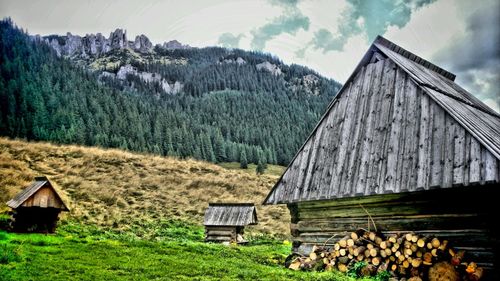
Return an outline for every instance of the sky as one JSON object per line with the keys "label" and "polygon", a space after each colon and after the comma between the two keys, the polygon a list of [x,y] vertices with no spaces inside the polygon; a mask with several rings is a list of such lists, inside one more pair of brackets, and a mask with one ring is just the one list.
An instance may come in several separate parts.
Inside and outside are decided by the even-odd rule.
{"label": "sky", "polygon": [[138,34],[144,34],[155,44],[175,39],[195,47],[218,46],[261,51],[275,55],[285,62],[305,65],[325,76],[343,82],[347,79],[376,36],[381,35],[408,50],[448,70],[457,75],[456,82],[494,109],[500,112],[500,38],[500,0],[393,0],[187,0],[183,1],[135,0],[112,1],[74,0],[49,0],[43,1],[29,0],[0,0],[0,17],[11,17],[16,24],[32,34],[46,35],[71,33],[81,35],[100,32],[106,35],[117,28],[125,28],[130,41]]}

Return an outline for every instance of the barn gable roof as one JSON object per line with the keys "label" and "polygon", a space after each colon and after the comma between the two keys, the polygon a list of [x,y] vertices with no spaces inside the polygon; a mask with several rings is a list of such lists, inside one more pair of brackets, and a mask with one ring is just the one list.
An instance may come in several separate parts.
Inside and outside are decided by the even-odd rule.
{"label": "barn gable roof", "polygon": [[256,209],[253,203],[210,203],[208,208],[205,210],[204,225],[209,226],[240,226],[253,225],[258,223]]}
{"label": "barn gable roof", "polygon": [[[456,76],[379,36],[371,46],[353,73],[333,100],[318,124],[267,197],[264,204],[286,203],[408,191],[461,185],[482,184],[493,181],[499,183],[500,165],[500,115],[452,81]],[[408,138],[400,146],[398,137],[406,134]],[[452,146],[456,151],[448,152],[445,146]],[[368,120],[374,125],[364,125]],[[359,110],[366,112],[358,115]],[[376,122],[369,119],[376,118]]]}
{"label": "barn gable roof", "polygon": [[46,186],[50,187],[58,197],[62,203],[65,211],[69,211],[69,209],[64,202],[60,196],[45,175],[40,177],[35,177],[35,181],[29,186],[16,195],[15,197],[7,202],[8,206],[14,209],[18,208],[20,206],[27,200],[43,187]]}
{"label": "barn gable roof", "polygon": [[[410,75],[414,81],[424,89],[431,97],[435,101],[440,105],[452,116],[484,145],[493,154],[500,159],[500,114],[490,108],[478,99],[457,84],[450,80],[446,79],[427,68],[409,59],[386,46],[383,42],[389,41],[379,36],[379,39],[375,41],[374,46],[387,56]],[[390,43],[392,46],[396,44]]]}

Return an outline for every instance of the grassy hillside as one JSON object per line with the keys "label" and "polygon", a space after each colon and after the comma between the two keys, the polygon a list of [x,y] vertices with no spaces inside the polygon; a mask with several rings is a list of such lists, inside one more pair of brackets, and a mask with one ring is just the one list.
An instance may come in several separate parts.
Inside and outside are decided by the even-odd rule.
{"label": "grassy hillside", "polygon": [[[265,207],[260,204],[284,167],[271,166],[268,174],[257,176],[253,170],[240,170],[235,163],[227,163],[225,168],[202,162],[128,153],[123,151],[73,146],[60,146],[44,143],[30,143],[0,138],[0,200],[4,212],[8,209],[4,203],[37,175],[47,175],[70,203],[71,212],[63,217],[55,234],[22,234],[8,233],[1,230],[8,216],[0,214],[0,280],[214,280],[327,280],[350,281],[354,279],[337,272],[298,272],[287,269],[283,266],[290,249],[290,242],[280,239],[287,235],[289,218],[286,208],[279,206]],[[250,243],[245,246],[226,246],[204,242],[204,229],[202,225],[202,214],[210,201],[252,201],[257,203],[260,225],[248,228]]]}
{"label": "grassy hillside", "polygon": [[260,224],[247,230],[252,233],[274,234],[284,236],[288,234],[289,213],[284,206],[261,206],[260,204],[278,178],[275,167],[271,169],[274,174],[255,175],[255,170],[247,171],[228,169],[209,163],[191,160],[178,160],[173,158],[136,154],[117,150],[71,146],[61,146],[45,143],[36,143],[10,140],[0,137],[0,209],[6,210],[5,202],[27,185],[38,175],[46,175],[66,196],[70,204],[71,212],[65,216],[67,220],[128,232],[132,231],[138,236],[150,238],[155,235],[157,222],[168,220],[181,220],[197,225],[202,225],[204,210],[210,202],[256,202]]}

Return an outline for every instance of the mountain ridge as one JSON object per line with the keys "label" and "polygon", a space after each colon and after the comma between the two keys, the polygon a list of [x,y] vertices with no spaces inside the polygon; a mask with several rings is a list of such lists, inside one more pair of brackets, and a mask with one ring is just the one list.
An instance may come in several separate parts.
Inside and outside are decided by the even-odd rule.
{"label": "mountain ridge", "polygon": [[141,53],[123,45],[124,32],[119,32],[113,44],[118,47],[100,56],[68,57],[61,56],[44,40],[33,39],[8,19],[0,21],[0,53],[3,60],[0,72],[0,135],[8,137],[105,147],[197,159],[212,162],[264,163],[286,165],[321,115],[331,99],[341,86],[333,80],[325,78],[303,66],[285,64],[270,54],[217,47],[164,49],[156,48],[154,52]]}
{"label": "mountain ridge", "polygon": [[75,35],[68,31],[65,36],[55,34],[43,36],[39,35],[30,36],[36,40],[42,40],[53,48],[59,56],[67,56],[71,57],[76,56],[86,57],[91,56],[98,56],[103,55],[113,50],[118,49],[130,48],[141,53],[147,53],[153,51],[154,47],[168,49],[172,50],[177,49],[186,49],[191,48],[191,46],[182,44],[178,41],[174,39],[154,46],[147,36],[143,34],[137,35],[133,41],[128,40],[126,29],[117,28],[116,30],[111,32],[108,38],[107,38],[100,33],[91,33],[83,36]]}

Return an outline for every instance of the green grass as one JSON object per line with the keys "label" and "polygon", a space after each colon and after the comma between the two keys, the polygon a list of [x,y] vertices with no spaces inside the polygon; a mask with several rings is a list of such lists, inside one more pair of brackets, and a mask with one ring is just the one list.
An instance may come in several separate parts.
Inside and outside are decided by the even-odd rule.
{"label": "green grass", "polygon": [[163,222],[162,226],[158,225],[164,238],[160,241],[141,239],[136,236],[70,223],[62,226],[56,235],[30,234],[16,234],[0,232],[0,280],[157,280],[354,280],[337,272],[294,272],[283,267],[284,260],[290,251],[290,246],[276,240],[255,240],[247,246],[228,246],[204,243],[200,235],[201,227],[187,225],[180,222]]}
{"label": "green grass", "polygon": [[[239,170],[247,172],[252,174],[256,174],[256,169],[257,165],[253,164],[248,164],[248,168],[246,169],[241,169],[240,167],[240,163],[236,162],[226,162],[224,163],[219,163],[218,165],[224,168],[231,170]],[[281,176],[286,168],[286,167],[278,165],[272,165],[268,164],[268,168],[265,170],[264,174],[266,174],[276,176]]]}

